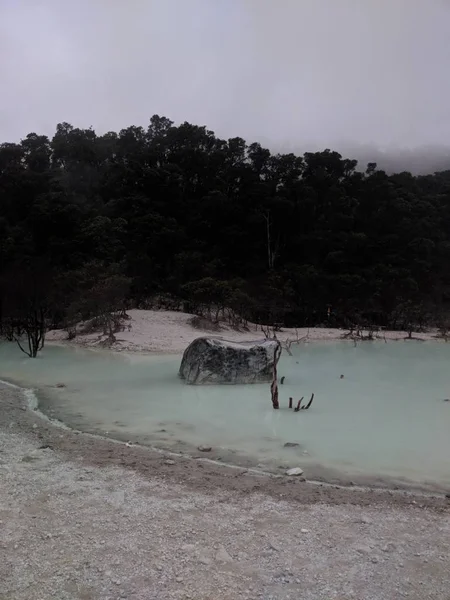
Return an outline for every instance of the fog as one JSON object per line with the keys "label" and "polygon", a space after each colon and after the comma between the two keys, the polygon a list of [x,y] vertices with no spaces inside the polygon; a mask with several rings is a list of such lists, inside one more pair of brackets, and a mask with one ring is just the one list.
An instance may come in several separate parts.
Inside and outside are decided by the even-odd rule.
{"label": "fog", "polygon": [[153,113],[166,115],[177,123],[185,120],[207,126],[224,138],[238,135],[277,150],[302,152],[330,146],[363,160],[393,161],[420,171],[425,162],[446,164],[450,137],[450,2],[444,0],[208,0],[80,0],[71,3],[58,0],[0,0],[0,76],[2,83],[0,110],[0,141],[16,141],[31,131],[52,135],[57,122],[66,121],[80,127],[92,126],[100,133],[134,124],[145,126]]}

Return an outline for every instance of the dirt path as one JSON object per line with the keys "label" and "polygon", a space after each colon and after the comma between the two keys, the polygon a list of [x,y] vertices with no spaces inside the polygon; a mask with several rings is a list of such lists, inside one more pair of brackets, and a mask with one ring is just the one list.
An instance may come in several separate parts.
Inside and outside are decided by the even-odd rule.
{"label": "dirt path", "polygon": [[0,600],[41,600],[172,599],[303,599],[307,600],[388,599],[400,598],[448,600],[450,585],[450,525],[448,499],[432,499],[328,489],[316,495],[307,484],[252,477],[248,474],[186,460],[173,460],[150,452],[57,429],[21,406],[22,398],[15,390],[0,387]]}

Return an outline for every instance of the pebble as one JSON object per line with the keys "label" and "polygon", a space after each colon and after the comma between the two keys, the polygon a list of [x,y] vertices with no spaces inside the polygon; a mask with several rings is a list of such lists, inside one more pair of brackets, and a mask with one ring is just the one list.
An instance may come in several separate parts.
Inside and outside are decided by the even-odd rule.
{"label": "pebble", "polygon": [[184,544],[181,548],[182,551],[185,552],[192,553],[195,549],[195,545],[193,544]]}
{"label": "pebble", "polygon": [[216,561],[223,562],[227,563],[232,562],[233,559],[231,557],[224,547],[220,547],[217,552],[215,557]]}
{"label": "pebble", "polygon": [[287,448],[298,447],[300,443],[288,442],[284,444],[284,447]]}
{"label": "pebble", "polygon": [[198,445],[198,450],[201,452],[209,452],[213,449],[209,446],[200,445],[199,447]]}
{"label": "pebble", "polygon": [[303,534],[309,533],[309,530],[304,528],[302,528],[301,531],[302,535]]}
{"label": "pebble", "polygon": [[273,550],[279,552],[280,550],[280,548],[277,544],[271,543],[269,544],[269,548]]}
{"label": "pebble", "polygon": [[295,468],[291,468],[286,471],[286,475],[289,476],[299,476],[303,475],[303,471],[301,468],[297,467]]}
{"label": "pebble", "polygon": [[169,460],[165,460],[165,464],[170,465],[175,465],[175,461],[174,460],[168,459]]}

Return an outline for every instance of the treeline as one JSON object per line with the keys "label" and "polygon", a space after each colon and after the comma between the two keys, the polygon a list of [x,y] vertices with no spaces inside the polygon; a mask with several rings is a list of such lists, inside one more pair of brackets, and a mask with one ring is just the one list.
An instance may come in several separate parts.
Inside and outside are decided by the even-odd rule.
{"label": "treeline", "polygon": [[367,322],[395,328],[445,320],[449,296],[450,232],[450,171],[416,177],[406,172],[389,176],[371,162],[365,171],[357,170],[357,163],[329,150],[297,156],[290,154],[274,154],[257,143],[248,145],[242,138],[222,140],[205,128],[185,123],[177,127],[167,118],[154,115],[147,129],[133,127],[99,136],[91,129],[78,129],[66,123],[59,124],[52,139],[31,132],[21,143],[3,143],[0,147],[0,322],[4,325],[39,317],[40,310],[53,327],[124,306],[165,306],[198,311],[205,308],[213,314],[227,306],[246,319],[300,326],[321,324],[344,325]]}

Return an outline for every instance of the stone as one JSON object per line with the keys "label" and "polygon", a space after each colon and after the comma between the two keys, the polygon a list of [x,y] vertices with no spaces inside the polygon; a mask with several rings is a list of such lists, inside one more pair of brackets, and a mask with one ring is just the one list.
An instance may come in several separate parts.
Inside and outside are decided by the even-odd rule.
{"label": "stone", "polygon": [[227,563],[232,562],[233,559],[231,557],[222,545],[218,550],[215,557],[216,561],[221,562]]}
{"label": "stone", "polygon": [[286,475],[289,476],[300,476],[303,474],[303,470],[301,468],[297,467],[295,468],[291,468],[286,471]]}
{"label": "stone", "polygon": [[198,448],[199,451],[202,452],[211,452],[212,448],[210,446],[206,446],[200,445]]}
{"label": "stone", "polygon": [[269,545],[269,547],[270,549],[275,551],[278,552],[281,550],[280,546],[278,544],[271,542]]}
{"label": "stone", "polygon": [[175,461],[170,459],[166,460],[165,459],[165,464],[170,465],[174,465],[175,463]]}
{"label": "stone", "polygon": [[207,384],[244,384],[270,382],[272,381],[275,353],[280,344],[277,340],[263,340],[251,342],[240,343],[219,338],[201,337],[194,340],[186,349],[183,355],[178,375],[188,384],[202,385]]}
{"label": "stone", "polygon": [[292,442],[288,442],[284,444],[284,447],[287,448],[299,447],[299,445],[301,444]]}

